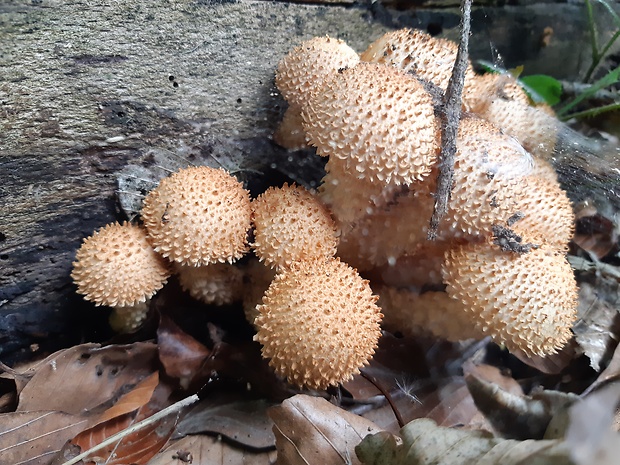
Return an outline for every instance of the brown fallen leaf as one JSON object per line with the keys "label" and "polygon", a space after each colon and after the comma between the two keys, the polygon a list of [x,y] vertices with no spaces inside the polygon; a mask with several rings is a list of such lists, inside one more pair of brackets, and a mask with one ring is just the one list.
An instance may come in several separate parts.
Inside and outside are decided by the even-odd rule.
{"label": "brown fallen leaf", "polygon": [[274,423],[274,433],[276,438],[277,458],[277,464],[284,465],[322,465],[326,464],[335,465],[356,465],[360,463],[355,454],[354,449],[366,435],[379,432],[380,428],[372,422],[343,410],[331,404],[324,399],[302,395],[297,395],[284,401],[280,406],[272,407],[268,412]]}
{"label": "brown fallen leaf", "polygon": [[569,413],[569,426],[565,436],[570,452],[570,456],[577,465],[617,465],[620,454],[620,434],[612,428],[614,417],[620,405],[620,384],[610,384],[589,395],[582,401],[572,406]]}
{"label": "brown fallen leaf", "polygon": [[178,379],[182,387],[187,389],[191,383],[194,377],[199,371],[211,353],[209,349],[185,332],[179,327],[166,315],[161,315],[160,324],[157,331],[159,356],[161,362],[167,374],[172,377]]}
{"label": "brown fallen leaf", "polygon": [[[403,422],[407,423],[414,419],[421,418],[428,418],[432,419],[442,426],[456,426],[479,429],[491,429],[477,409],[462,376],[454,376],[434,380],[429,378],[400,382],[397,390],[392,391],[391,395],[392,403],[398,410]],[[390,405],[386,403],[380,407],[369,410],[360,414],[365,418],[373,422],[383,429],[392,432],[397,432],[400,428]]]}
{"label": "brown fallen leaf", "polygon": [[81,414],[103,404],[111,403],[124,392],[131,388],[153,372],[157,358],[157,349],[154,344],[140,342],[129,345],[117,345],[102,347],[92,344],[79,345],[59,352],[35,368],[35,373],[20,393],[17,411],[52,410],[75,414]]}
{"label": "brown fallen leaf", "polygon": [[469,389],[477,407],[487,418],[493,426],[502,436],[512,439],[542,439],[554,415],[578,400],[579,396],[569,393],[547,390],[527,396],[522,394],[515,394],[505,390],[493,383],[484,380],[470,373],[465,378]]}
{"label": "brown fallen leaf", "polygon": [[208,433],[220,435],[247,448],[258,449],[264,449],[275,448],[275,438],[272,430],[273,422],[267,415],[267,408],[274,405],[264,400],[245,400],[241,397],[248,394],[244,392],[237,396],[224,395],[213,395],[206,398],[193,408],[180,422],[176,429],[175,437],[201,433]]}
{"label": "brown fallen leaf", "polygon": [[[157,376],[151,376],[135,388],[135,393],[129,393],[119,400],[120,407],[114,406],[102,415],[103,421],[97,421],[95,425],[81,432],[68,443],[68,447],[78,446],[82,454],[100,444],[115,434],[150,416],[166,407],[169,403],[168,399],[171,391],[170,387],[164,384],[159,384],[156,389],[152,387],[153,380],[157,380]],[[125,435],[121,440],[96,451],[82,461],[86,464],[93,463],[97,464],[102,463],[109,465],[144,465],[164,446],[172,434],[176,425],[178,416],[171,415],[158,420],[146,427]],[[153,394],[146,404],[140,405],[149,392]],[[138,408],[128,412],[128,409],[136,406]]]}
{"label": "brown fallen leaf", "polygon": [[[619,314],[618,305],[620,301],[614,304],[598,296],[600,286],[594,286],[586,282],[580,283],[578,312],[579,318],[573,328],[576,341],[590,360],[590,365],[595,371],[600,371],[600,364],[609,353],[610,349],[617,341],[617,334],[615,334],[619,328],[615,325],[615,319]],[[600,278],[598,283],[602,283],[604,279]]]}
{"label": "brown fallen leaf", "polygon": [[584,391],[583,395],[586,395],[608,384],[620,382],[620,343],[616,348],[612,357],[607,367],[603,370],[595,381]]}
{"label": "brown fallen leaf", "polygon": [[9,413],[0,415],[0,463],[15,465],[47,465],[63,446],[69,438],[77,434],[89,426],[90,420],[88,416],[83,416],[51,411],[32,411]]}
{"label": "brown fallen leaf", "polygon": [[217,437],[205,435],[191,435],[170,443],[166,448],[151,459],[147,465],[200,465],[215,464],[238,465],[273,465],[276,460],[276,451],[253,451],[236,447]]}
{"label": "brown fallen leaf", "polygon": [[136,387],[126,394],[121,397],[115,404],[104,412],[101,416],[96,419],[96,424],[102,423],[106,421],[135,411],[147,404],[152,397],[155,390],[159,383],[159,374],[157,371],[139,383]]}

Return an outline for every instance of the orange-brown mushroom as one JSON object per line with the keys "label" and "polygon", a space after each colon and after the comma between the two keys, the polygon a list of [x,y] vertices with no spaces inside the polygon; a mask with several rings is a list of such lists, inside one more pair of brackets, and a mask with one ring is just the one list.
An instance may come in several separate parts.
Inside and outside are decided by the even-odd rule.
{"label": "orange-brown mushroom", "polygon": [[129,223],[112,223],[102,228],[84,240],[76,255],[71,275],[77,287],[77,292],[83,295],[85,299],[99,305],[115,307],[131,306],[146,301],[162,288],[170,274],[169,268],[165,260],[155,252],[148,241],[145,229]]}
{"label": "orange-brown mushroom", "polygon": [[528,355],[547,355],[557,352],[571,337],[571,326],[576,317],[577,288],[573,272],[562,251],[540,239],[519,245],[533,244],[528,253],[506,251],[491,241],[476,244],[472,243],[456,248],[448,253],[443,270],[448,295],[462,303],[463,309],[479,331],[489,335],[498,343],[503,344],[510,350],[519,350]]}
{"label": "orange-brown mushroom", "polygon": [[[434,84],[445,91],[453,69],[458,49],[458,45],[450,40],[434,37],[420,30],[414,29],[402,29],[386,33],[370,45],[360,56],[360,61],[373,62],[396,67],[406,72],[414,74]],[[466,83],[473,78],[475,74],[471,65],[469,64],[466,71]]]}
{"label": "orange-brown mushroom", "polygon": [[254,239],[253,248],[260,260],[272,267],[287,267],[296,261],[331,257],[335,254],[338,241],[337,236],[336,226],[328,210],[315,196],[303,187],[285,184],[282,188],[271,188],[252,201],[254,230]]}
{"label": "orange-brown mushroom", "polygon": [[263,303],[257,307],[259,314],[255,321],[258,330],[255,339],[263,345],[262,354],[278,374],[287,378],[291,384],[317,389],[322,389],[348,380],[372,358],[381,333],[379,324],[382,316],[367,281],[363,280],[354,269],[336,259],[297,262],[278,273],[263,297]]}
{"label": "orange-brown mushroom", "polygon": [[187,265],[199,266],[223,262],[233,262],[242,256],[248,249],[247,237],[251,224],[251,208],[249,194],[238,180],[224,170],[200,166],[180,170],[160,182],[159,186],[150,192],[144,200],[142,212],[142,217],[155,250],[172,261]]}
{"label": "orange-brown mushroom", "polygon": [[183,265],[178,265],[175,267],[178,278],[182,288],[190,294],[193,298],[209,305],[214,305],[219,306],[232,304],[236,301],[242,300],[243,272],[234,265],[226,263],[217,263],[198,267]]}
{"label": "orange-brown mushroom", "polygon": [[97,305],[112,306],[114,310],[110,317],[110,324],[116,332],[131,332],[138,328],[146,318],[148,313],[148,301],[166,282],[171,273],[167,261],[154,251],[147,239],[146,231],[141,227],[128,223],[112,223],[102,228],[84,240],[76,255],[71,276],[77,287],[77,292]]}
{"label": "orange-brown mushroom", "polygon": [[431,97],[417,80],[397,69],[370,63],[360,63],[356,66],[340,71],[319,90],[313,94],[302,110],[303,125],[309,142],[316,147],[318,155],[334,157],[342,160],[346,169],[360,178],[391,184],[409,184],[429,175],[438,155],[438,129]]}

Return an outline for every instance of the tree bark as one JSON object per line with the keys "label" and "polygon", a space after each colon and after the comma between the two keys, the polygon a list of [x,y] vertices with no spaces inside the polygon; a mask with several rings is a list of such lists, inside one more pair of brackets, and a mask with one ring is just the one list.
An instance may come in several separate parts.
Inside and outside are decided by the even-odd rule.
{"label": "tree bark", "polygon": [[[130,0],[118,1],[11,1],[0,4],[0,35],[2,42],[0,60],[0,169],[3,181],[0,190],[0,357],[9,362],[36,350],[53,349],[85,339],[98,339],[106,334],[103,312],[82,301],[70,280],[71,263],[82,239],[104,224],[123,218],[119,200],[126,211],[137,208],[124,187],[133,178],[143,193],[177,164],[205,163],[237,170],[256,192],[277,179],[291,179],[311,185],[321,178],[321,161],[306,154],[296,154],[294,159],[270,141],[285,104],[272,83],[277,61],[303,39],[326,34],[343,39],[359,52],[386,30],[401,27],[416,27],[457,38],[458,9],[391,11],[376,3],[354,5],[279,3],[247,0],[237,1]],[[479,7],[473,12],[471,58],[502,59],[505,67],[524,65],[528,73],[543,72],[572,81],[588,66],[587,30],[580,5],[554,4],[508,7]],[[552,41],[545,47],[541,41],[545,26],[553,29]]]}

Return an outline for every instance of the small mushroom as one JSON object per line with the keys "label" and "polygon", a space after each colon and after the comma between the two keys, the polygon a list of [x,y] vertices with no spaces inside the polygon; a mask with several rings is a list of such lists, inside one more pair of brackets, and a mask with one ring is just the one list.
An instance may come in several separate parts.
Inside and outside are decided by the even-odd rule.
{"label": "small mushroom", "polygon": [[115,307],[133,306],[150,298],[165,284],[170,274],[168,265],[153,249],[147,239],[147,235],[143,228],[129,223],[110,223],[84,240],[76,255],[71,276],[77,287],[77,292],[83,295],[85,299],[99,305]]}
{"label": "small mushroom", "polygon": [[351,379],[372,358],[381,333],[380,327],[381,313],[367,281],[363,280],[355,270],[339,260],[332,259],[297,262],[278,273],[263,297],[263,303],[257,307],[259,314],[254,321],[258,329],[255,339],[263,345],[262,354],[278,374],[287,378],[291,384],[317,389],[323,389]]}
{"label": "small mushroom", "polygon": [[558,136],[560,124],[552,108],[545,104],[532,105],[530,99],[514,77],[508,74],[495,74],[491,73],[476,77],[471,83],[464,98],[474,112],[483,118],[503,129],[506,133],[513,136],[533,155],[548,159],[552,155]]}
{"label": "small mushroom", "polygon": [[473,117],[466,117],[461,120],[458,136],[453,178],[454,186],[451,194],[447,213],[440,225],[440,236],[446,239],[454,237],[473,237],[483,235],[490,236],[492,225],[500,223],[504,224],[518,211],[519,199],[528,195],[523,186],[523,179],[533,171],[533,160],[529,153],[513,138],[505,134],[497,127],[481,119]]}
{"label": "small mushroom", "polygon": [[311,95],[321,88],[324,82],[340,69],[355,66],[359,61],[359,55],[343,41],[326,36],[314,38],[304,42],[286,55],[280,62],[277,69],[275,81],[276,85],[289,104],[282,121],[274,135],[274,142],[290,150],[297,150],[307,146],[301,119],[301,109]]}
{"label": "small mushroom", "polygon": [[223,262],[232,262],[238,259],[248,250],[247,237],[251,224],[251,208],[249,195],[240,182],[226,171],[203,166],[198,166],[180,170],[160,182],[159,186],[150,192],[144,200],[142,212],[142,217],[155,250],[172,261],[186,265],[199,266]]}
{"label": "small mushroom", "polygon": [[436,337],[454,342],[469,339],[481,339],[485,337],[484,333],[478,329],[463,308],[462,303],[443,292],[431,291],[421,293],[408,289],[400,289],[384,286],[377,291],[380,296],[378,303],[384,314],[383,326],[390,330],[401,332],[406,335],[415,336],[429,332]]}
{"label": "small mushroom", "polygon": [[175,267],[178,278],[182,288],[190,294],[193,298],[209,305],[214,305],[218,306],[229,305],[242,299],[243,273],[240,269],[231,264],[225,263],[217,263],[198,267],[179,265]]}
{"label": "small mushroom", "polygon": [[148,310],[147,302],[166,282],[170,274],[168,263],[154,251],[147,239],[146,231],[141,227],[127,223],[112,223],[102,228],[84,240],[76,255],[71,276],[78,288],[77,292],[96,304],[113,307],[114,311],[110,317],[110,324],[117,332],[131,332],[138,328],[147,316]]}
{"label": "small mushroom", "polygon": [[326,36],[324,37],[316,37],[304,42],[287,54],[278,64],[275,81],[277,87],[290,105],[300,108],[305,104],[309,97],[323,86],[325,80],[331,77],[338,70],[354,66],[360,61],[357,53],[343,41]]}
{"label": "small mushroom", "polygon": [[303,187],[285,184],[282,188],[270,188],[252,201],[254,232],[254,240],[253,247],[257,256],[269,266],[274,267],[287,267],[296,261],[331,257],[335,254],[338,241],[336,227],[334,222],[325,206],[312,194]]}

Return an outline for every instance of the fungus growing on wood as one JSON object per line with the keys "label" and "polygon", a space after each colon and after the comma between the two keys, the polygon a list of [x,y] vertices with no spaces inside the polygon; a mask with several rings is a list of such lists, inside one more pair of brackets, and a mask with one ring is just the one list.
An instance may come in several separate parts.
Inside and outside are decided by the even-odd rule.
{"label": "fungus growing on wood", "polygon": [[439,228],[440,238],[472,236],[490,234],[492,224],[505,223],[517,210],[518,200],[524,195],[523,180],[532,171],[533,163],[532,158],[514,138],[506,135],[498,128],[478,118],[466,117],[461,120],[458,136],[453,179],[454,185],[448,206],[448,211]]}
{"label": "fungus growing on wood", "polygon": [[310,96],[322,87],[324,82],[339,70],[354,66],[359,62],[359,55],[343,41],[325,36],[314,38],[304,42],[290,52],[279,62],[275,80],[276,85],[289,104],[282,121],[274,135],[274,141],[280,145],[290,150],[296,150],[307,146],[300,114],[303,106]]}
{"label": "fungus growing on wood", "polygon": [[317,389],[321,389],[349,380],[372,358],[381,332],[379,325],[382,315],[367,281],[363,280],[354,269],[337,259],[298,262],[278,273],[263,297],[263,303],[257,307],[259,314],[255,321],[258,331],[254,339],[263,345],[262,354],[278,374],[287,378],[291,384]]}
{"label": "fungus growing on wood", "polygon": [[536,355],[544,356],[557,352],[571,337],[571,326],[576,317],[577,288],[573,272],[561,250],[540,240],[526,240],[537,245],[525,253],[506,252],[491,242],[465,244],[448,252],[443,269],[443,275],[448,295],[462,303],[463,309],[479,331],[490,336],[499,344],[505,344],[509,350],[520,350],[529,356]]}
{"label": "fungus growing on wood", "polygon": [[187,265],[200,266],[221,262],[232,262],[238,259],[248,250],[247,235],[251,225],[251,208],[249,194],[238,180],[224,170],[201,166],[183,169],[162,180],[157,188],[151,191],[143,201],[142,217],[155,250],[172,261]]}
{"label": "fungus growing on wood", "polygon": [[[445,91],[453,69],[458,49],[458,45],[450,40],[434,37],[420,30],[414,29],[402,29],[386,33],[370,45],[360,56],[361,61],[378,63],[393,66],[408,73],[412,73],[434,84]],[[466,71],[466,83],[475,76],[473,69],[470,64]]]}
{"label": "fungus growing on wood", "polygon": [[371,63],[360,63],[355,67],[342,70],[324,84],[323,88],[312,95],[302,110],[303,125],[309,142],[316,147],[319,155],[332,157],[342,160],[348,170],[361,178],[391,184],[408,184],[428,176],[438,156],[439,145],[438,140],[439,134],[431,97],[417,80],[397,69]]}
{"label": "fungus growing on wood", "polygon": [[71,276],[77,287],[77,292],[83,295],[85,299],[99,305],[115,307],[133,306],[150,298],[165,284],[170,274],[166,261],[154,251],[147,239],[147,235],[143,228],[129,223],[110,223],[84,240],[76,255]]}
{"label": "fungus growing on wood", "polygon": [[225,263],[217,263],[198,267],[182,265],[177,265],[175,268],[182,288],[190,294],[195,299],[207,304],[220,306],[231,304],[242,299],[243,273],[240,269],[231,264]]}
{"label": "fungus growing on wood", "polygon": [[327,209],[317,198],[303,187],[285,184],[282,188],[271,188],[252,201],[254,232],[254,240],[253,247],[257,256],[269,266],[274,267],[289,267],[293,261],[297,261],[332,257],[336,253],[337,241],[336,226]]}
{"label": "fungus growing on wood", "polygon": [[276,73],[275,82],[277,87],[290,105],[300,108],[304,105],[309,96],[321,88],[325,80],[331,77],[338,70],[354,66],[360,61],[357,53],[343,41],[326,36],[324,37],[316,37],[304,42],[290,52],[279,62]]}

